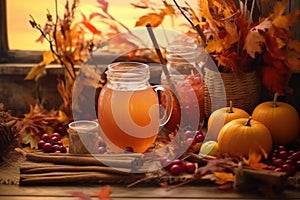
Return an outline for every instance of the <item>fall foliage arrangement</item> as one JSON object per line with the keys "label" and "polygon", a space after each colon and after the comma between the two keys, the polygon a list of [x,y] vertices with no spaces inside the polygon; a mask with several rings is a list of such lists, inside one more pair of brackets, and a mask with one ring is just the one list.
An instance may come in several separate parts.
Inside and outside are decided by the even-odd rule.
{"label": "fall foliage arrangement", "polygon": [[[135,176],[131,176],[106,167],[91,157],[87,157],[80,155],[69,155],[66,149],[55,151],[54,145],[68,146],[67,124],[71,119],[69,115],[72,95],[72,87],[77,74],[76,69],[85,62],[97,44],[109,37],[129,29],[108,12],[108,2],[104,0],[98,0],[97,5],[102,13],[91,13],[88,17],[81,13],[82,21],[74,22],[76,10],[79,4],[79,0],[74,0],[72,4],[66,1],[64,17],[53,20],[52,15],[48,14],[46,25],[44,29],[32,18],[30,22],[33,27],[38,29],[42,34],[38,41],[48,40],[51,49],[43,54],[43,61],[34,67],[25,79],[35,79],[41,76],[46,66],[55,61],[62,65],[65,77],[58,79],[58,90],[63,99],[65,109],[48,111],[39,105],[31,106],[30,112],[16,124],[22,143],[39,152],[35,153],[25,153],[28,160],[33,162],[46,161],[51,162],[47,167],[34,165],[29,168],[22,168],[21,177],[24,184],[29,184],[43,182],[49,183],[54,180],[46,174],[54,170],[63,173],[67,171],[75,176],[55,176],[55,181],[67,182],[72,180],[89,181],[93,177],[92,181],[102,180],[107,182],[111,180],[120,181],[120,177],[130,182],[128,187],[132,187],[143,181],[158,181],[161,186],[170,188],[180,186],[193,181],[203,181],[209,180],[219,185],[222,190],[229,190],[233,188],[241,190],[246,189],[249,182],[253,184],[252,175],[265,185],[285,188],[280,184],[287,183],[288,177],[300,173],[300,145],[297,141],[300,128],[299,116],[296,110],[286,103],[277,101],[277,93],[272,102],[266,102],[257,106],[251,116],[245,111],[231,106],[213,112],[208,120],[208,133],[211,129],[215,135],[213,139],[202,130],[177,130],[157,139],[149,151],[154,151],[174,141],[176,148],[169,148],[168,153],[172,158],[157,156],[157,160],[163,167],[159,171]],[[284,94],[289,91],[288,82],[292,74],[300,71],[300,42],[291,39],[291,26],[295,24],[300,14],[300,10],[296,9],[289,13],[285,13],[288,4],[287,0],[277,1],[271,12],[263,10],[268,0],[250,3],[250,7],[234,0],[199,0],[199,9],[193,8],[188,4],[180,7],[175,0],[175,5],[163,0],[163,8],[154,8],[150,1],[142,1],[132,4],[135,8],[152,10],[138,19],[135,26],[144,26],[149,23],[155,28],[162,24],[166,16],[174,17],[184,15],[189,21],[195,30],[189,30],[187,34],[193,36],[215,60],[220,71],[226,73],[245,73],[250,71],[257,70],[261,72],[264,85],[269,91]],[[126,155],[126,163],[132,164],[140,155],[133,152],[129,147],[120,156]],[[110,160],[116,164],[114,159],[110,158],[105,145],[99,138],[99,157]],[[110,26],[109,32],[105,33],[92,23],[96,19]],[[174,159],[177,148],[181,148],[183,144],[189,144],[189,147],[179,159]],[[88,170],[79,164],[84,161],[91,167],[91,174],[79,175],[80,170]],[[107,185],[106,189],[97,193],[100,199],[104,195],[107,199],[111,192]],[[38,179],[36,173],[31,177],[30,171],[42,170]],[[114,44],[123,42],[129,45],[135,45],[124,38]],[[62,161],[69,163],[59,169],[56,164]],[[254,13],[255,5],[260,5],[260,14]],[[79,192],[72,194],[77,197],[85,195]],[[71,163],[77,167],[73,168],[66,165]],[[286,126],[290,121],[294,121],[287,129]],[[86,39],[87,32],[93,37]],[[250,181],[245,179],[244,174],[250,177]],[[176,135],[182,135],[177,142]],[[172,186],[169,180],[175,180]],[[44,143],[52,143],[46,147]],[[7,123],[1,122],[1,126]]]}
{"label": "fall foliage arrangement", "polygon": [[[224,1],[220,0],[207,1],[209,0],[199,0],[199,11],[195,10],[191,8],[192,19],[194,24],[199,24],[206,37],[205,46],[206,51],[214,58],[221,72],[227,72],[242,73],[250,71],[257,70],[261,73],[264,86],[272,93],[277,92],[283,95],[289,92],[288,86],[288,82],[292,74],[299,72],[300,42],[292,39],[292,34],[291,27],[296,23],[299,18],[300,12],[298,8],[289,13],[285,13],[289,2],[286,0],[275,2],[273,10],[267,9],[273,1],[252,1],[251,4],[247,1],[250,6],[242,4],[239,1],[229,0]],[[254,12],[258,10],[257,5],[259,5],[259,13]]]}

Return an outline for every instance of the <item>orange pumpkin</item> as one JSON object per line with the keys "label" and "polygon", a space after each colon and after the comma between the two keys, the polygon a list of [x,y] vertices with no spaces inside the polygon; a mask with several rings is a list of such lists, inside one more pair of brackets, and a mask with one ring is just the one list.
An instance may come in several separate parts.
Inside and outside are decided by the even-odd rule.
{"label": "orange pumpkin", "polygon": [[242,118],[248,118],[249,116],[249,114],[245,111],[242,109],[233,107],[232,102],[231,100],[230,102],[230,106],[228,107],[221,108],[214,111],[209,117],[207,126],[208,130],[206,135],[209,139],[216,140],[221,129],[225,124],[235,119]]}
{"label": "orange pumpkin", "polygon": [[224,125],[219,134],[218,139],[218,150],[220,154],[227,154],[231,155],[238,156],[248,157],[250,151],[264,156],[264,153],[267,153],[269,155],[272,149],[272,137],[270,132],[266,126],[260,122],[252,119],[251,117],[247,118],[242,118],[233,120]]}
{"label": "orange pumpkin", "polygon": [[277,102],[278,94],[275,94],[273,101],[270,101],[259,104],[254,110],[252,115],[253,119],[257,120],[261,122],[266,125],[266,126],[270,131],[273,139],[273,143],[279,145],[285,145],[289,144],[293,142],[297,139],[300,129],[300,123],[299,116],[295,108],[289,104],[284,102]]}

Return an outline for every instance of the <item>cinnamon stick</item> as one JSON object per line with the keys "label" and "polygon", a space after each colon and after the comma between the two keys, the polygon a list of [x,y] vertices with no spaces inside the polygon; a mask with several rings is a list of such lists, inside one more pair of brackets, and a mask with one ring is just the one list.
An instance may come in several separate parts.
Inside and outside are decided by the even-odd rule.
{"label": "cinnamon stick", "polygon": [[76,165],[85,166],[93,165],[98,166],[107,166],[125,168],[135,169],[142,165],[143,163],[142,159],[134,158],[123,158],[105,157],[97,158],[90,156],[85,156],[63,155],[59,154],[55,155],[48,155],[32,153],[27,153],[26,156],[27,160],[35,162],[50,162],[56,164]]}
{"label": "cinnamon stick", "polygon": [[128,182],[142,178],[145,175],[141,174],[137,174],[129,176],[127,175],[114,174],[96,173],[87,173],[81,174],[75,173],[77,174],[56,175],[49,176],[47,175],[42,174],[39,176],[30,176],[21,174],[20,179],[20,185],[44,184],[55,183],[55,184],[64,183],[68,183],[89,182],[100,182],[98,183],[105,182],[105,183],[109,182],[113,183]]}
{"label": "cinnamon stick", "polygon": [[101,166],[85,166],[65,165],[40,165],[42,166],[31,165],[29,164],[24,166],[24,165],[20,167],[20,170],[21,174],[32,174],[39,173],[58,172],[99,172],[117,174],[122,174],[127,175],[131,172],[127,169],[120,168],[118,169],[109,167]]}

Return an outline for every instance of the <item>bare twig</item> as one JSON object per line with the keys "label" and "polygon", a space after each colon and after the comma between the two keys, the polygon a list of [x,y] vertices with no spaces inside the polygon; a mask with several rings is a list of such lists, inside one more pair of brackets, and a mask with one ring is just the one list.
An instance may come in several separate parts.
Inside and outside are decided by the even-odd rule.
{"label": "bare twig", "polygon": [[[177,0],[173,0],[176,6],[179,10],[181,13],[190,24],[197,32],[203,41],[205,45],[206,41],[206,38],[204,34],[202,29],[201,28],[199,24],[195,25],[194,24],[190,18],[185,14],[183,10],[176,1]],[[186,3],[189,7],[190,8],[191,8],[187,2]]]}

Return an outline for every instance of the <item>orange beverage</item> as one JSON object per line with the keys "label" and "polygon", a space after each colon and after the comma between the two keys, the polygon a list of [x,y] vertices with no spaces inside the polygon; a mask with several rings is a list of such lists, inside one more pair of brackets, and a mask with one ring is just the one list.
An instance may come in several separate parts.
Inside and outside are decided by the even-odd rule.
{"label": "orange beverage", "polygon": [[[103,88],[99,98],[98,111],[99,116],[98,117],[101,128],[104,134],[109,141],[121,149],[119,150],[123,152],[126,147],[132,147],[135,152],[143,152],[147,150],[147,148],[151,146],[156,139],[159,128],[159,114],[158,99],[157,95],[151,87],[145,90],[131,91],[114,91],[108,88]],[[115,100],[123,100],[125,101],[119,101],[115,104],[112,104]],[[128,102],[124,100],[128,98]]]}
{"label": "orange beverage", "polygon": [[[149,77],[149,72],[148,65],[139,63],[127,62],[122,63],[113,63],[108,70],[108,82],[101,90],[98,101],[98,119],[101,130],[101,135],[103,139],[109,147],[112,152],[123,152],[125,148],[130,147],[136,152],[142,153],[146,151],[154,142],[157,136],[159,130],[159,126],[166,122],[169,119],[170,111],[162,119],[160,118],[159,101],[156,91],[159,90],[163,90],[163,86],[152,86],[148,83]],[[171,94],[170,96],[169,101],[171,101]]]}

